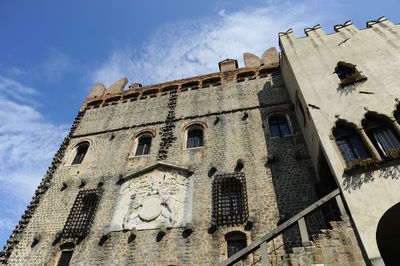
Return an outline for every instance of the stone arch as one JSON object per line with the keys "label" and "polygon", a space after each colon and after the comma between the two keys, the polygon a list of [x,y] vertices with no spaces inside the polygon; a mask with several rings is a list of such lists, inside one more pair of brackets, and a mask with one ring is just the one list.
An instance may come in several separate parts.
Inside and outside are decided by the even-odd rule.
{"label": "stone arch", "polygon": [[[86,156],[90,151],[92,148],[94,143],[91,139],[87,138],[82,138],[84,139],[80,139],[70,146],[68,150],[69,150],[68,155],[64,158],[66,158],[66,165],[80,165],[83,161]],[[79,156],[82,158],[77,158],[78,154],[80,154]]]}
{"label": "stone arch", "polygon": [[148,133],[154,137],[157,135],[156,131],[154,129],[146,128],[141,130],[140,130],[134,134],[131,138],[131,140],[135,140],[138,137],[143,134]]}
{"label": "stone arch", "polygon": [[[291,136],[294,134],[294,130],[289,113],[286,109],[282,108],[278,108],[280,109],[274,109],[269,111],[265,114],[263,116],[263,122],[266,121],[265,126],[267,126],[270,137],[277,137],[275,136],[274,136],[272,131],[273,131],[271,123],[271,119],[275,118],[279,118],[279,117],[286,121],[287,129],[289,130],[288,134],[278,134],[281,136]],[[284,121],[281,122],[283,122],[285,125]]]}
{"label": "stone arch", "polygon": [[205,122],[201,121],[194,121],[192,122],[191,122],[187,124],[182,128],[182,132],[183,132],[187,131],[190,127],[198,125],[202,127],[204,128],[202,129],[204,129],[208,128],[207,124]]}
{"label": "stone arch", "polygon": [[76,149],[76,147],[77,147],[82,144],[82,143],[87,142],[89,143],[89,147],[92,147],[94,144],[93,140],[88,138],[83,138],[81,139],[80,139],[73,144],[69,149],[72,150]]}
{"label": "stone arch", "polygon": [[388,116],[374,112],[368,111],[364,116],[361,123],[366,134],[379,154],[383,158],[389,156],[392,150],[400,148],[400,137],[399,132],[395,126],[393,120],[388,117]]}
{"label": "stone arch", "polygon": [[347,120],[340,119],[336,121],[334,126],[332,127],[331,136],[332,141],[333,141],[337,151],[340,156],[341,160],[345,167],[349,167],[355,160],[360,159],[364,160],[371,157],[370,147],[366,141],[360,133],[355,124],[347,121]]}
{"label": "stone arch", "polygon": [[229,240],[231,235],[232,236],[236,234],[240,235],[245,238],[246,244],[247,245],[251,244],[252,239],[250,234],[249,231],[245,231],[242,226],[234,226],[232,227],[222,227],[218,230],[222,230],[219,234],[219,243],[221,259],[224,260],[228,258],[228,244],[227,239]]}
{"label": "stone arch", "polygon": [[364,115],[364,116],[361,121],[361,125],[369,118],[374,117],[372,118],[380,119],[386,122],[387,123],[392,124],[393,122],[393,120],[388,116],[384,114],[381,114],[377,112],[373,111],[367,111]]}
{"label": "stone arch", "polygon": [[[133,157],[147,155],[150,153],[150,149],[152,145],[153,140],[156,135],[156,131],[152,129],[148,128],[141,130],[137,132],[131,137],[132,143],[132,145],[130,151],[130,157]],[[140,140],[144,138],[150,138],[149,142],[144,143],[140,144]],[[138,147],[143,144],[144,146],[142,147],[142,151],[138,155],[137,153]],[[143,149],[147,149],[147,151],[144,151]]]}
{"label": "stone arch", "polygon": [[384,214],[379,221],[377,228],[376,237],[378,247],[382,258],[386,265],[396,265],[400,260],[399,244],[400,236],[400,231],[398,230],[398,226],[400,219],[400,202],[399,202],[387,210]]}

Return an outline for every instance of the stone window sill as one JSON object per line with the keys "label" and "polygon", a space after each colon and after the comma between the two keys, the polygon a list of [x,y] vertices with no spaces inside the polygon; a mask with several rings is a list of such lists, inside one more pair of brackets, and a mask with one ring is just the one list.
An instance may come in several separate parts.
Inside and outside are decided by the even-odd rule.
{"label": "stone window sill", "polygon": [[132,155],[127,158],[129,159],[133,159],[147,157],[150,155],[148,154],[144,154],[146,155]]}
{"label": "stone window sill", "polygon": [[200,146],[200,147],[189,148],[185,148],[184,151],[199,150],[203,148],[204,148],[204,146]]}

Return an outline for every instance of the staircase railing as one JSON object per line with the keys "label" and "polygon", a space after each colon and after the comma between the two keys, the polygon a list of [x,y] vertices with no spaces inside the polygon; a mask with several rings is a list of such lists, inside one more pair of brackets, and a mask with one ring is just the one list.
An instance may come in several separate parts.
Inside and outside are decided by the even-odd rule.
{"label": "staircase railing", "polygon": [[299,227],[302,242],[309,241],[309,238],[305,221],[305,216],[316,210],[316,209],[330,200],[335,198],[340,213],[343,218],[348,216],[342,201],[340,190],[337,189],[325,196],[291,218],[280,225],[269,233],[265,235],[251,244],[245,248],[236,253],[220,264],[222,266],[228,265],[232,265],[237,262],[243,259],[252,253],[261,248],[261,261],[263,266],[268,266],[268,250],[267,243],[281,234],[285,231],[292,225],[297,222]]}

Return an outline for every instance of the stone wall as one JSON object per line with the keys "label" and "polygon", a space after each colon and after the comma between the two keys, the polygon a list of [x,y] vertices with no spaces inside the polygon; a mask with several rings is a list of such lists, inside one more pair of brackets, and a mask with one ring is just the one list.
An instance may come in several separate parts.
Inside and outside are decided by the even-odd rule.
{"label": "stone wall", "polygon": [[303,265],[354,265],[352,266],[361,265],[365,265],[365,261],[363,257],[349,219],[343,221],[331,222],[332,229],[324,230],[321,234],[313,235],[313,239],[307,243],[302,247],[293,248],[293,253],[284,256],[284,265],[298,266]]}
{"label": "stone wall", "polygon": [[[53,178],[23,232],[19,233],[19,241],[14,244],[8,260],[9,264],[23,264],[30,265],[55,264],[60,253],[60,246],[70,240],[58,238],[57,233],[62,230],[78,191],[102,186],[104,191],[89,233],[82,241],[76,242],[72,263],[76,265],[113,265],[120,264],[143,265],[213,265],[227,258],[224,234],[236,230],[246,232],[248,244],[275,228],[280,219],[280,214],[292,215],[314,202],[317,198],[313,185],[314,180],[306,150],[285,90],[278,68],[270,68],[268,73],[258,74],[253,78],[245,78],[238,82],[233,78],[228,82],[217,85],[162,94],[133,101],[119,101],[96,108],[88,105],[79,125],[71,135],[71,140],[65,148],[65,155],[54,170]],[[121,187],[121,178],[159,160],[191,170],[193,181],[192,217],[193,233],[187,233],[184,227],[169,228],[164,236],[160,236],[159,229],[138,230],[135,237],[131,231],[108,232]],[[212,182],[215,174],[234,173],[238,160],[244,165],[240,171],[245,173],[248,199],[249,215],[252,221],[252,227],[245,223],[233,227],[225,226],[212,230]],[[270,139],[267,115],[277,111],[286,113],[292,120],[292,135],[278,139]],[[204,126],[204,148],[185,149],[185,127],[195,122]],[[132,136],[147,129],[155,133],[148,156],[134,156]],[[77,165],[71,165],[77,144],[82,141],[89,141],[91,145],[82,163]],[[298,237],[294,234],[283,240],[289,245],[295,244]],[[33,244],[36,234],[41,234],[40,240]],[[219,74],[228,80],[229,72]],[[320,225],[315,221],[315,228]]]}

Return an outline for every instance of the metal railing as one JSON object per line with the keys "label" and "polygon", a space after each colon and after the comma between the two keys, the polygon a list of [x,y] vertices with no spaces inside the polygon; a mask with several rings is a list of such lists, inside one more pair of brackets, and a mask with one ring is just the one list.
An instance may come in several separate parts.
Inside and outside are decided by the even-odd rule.
{"label": "metal railing", "polygon": [[292,225],[297,222],[299,227],[302,242],[306,242],[309,241],[309,237],[305,221],[305,216],[316,210],[316,209],[335,197],[335,199],[340,213],[343,218],[348,217],[346,210],[345,210],[341,196],[340,190],[337,189],[327,195],[314,203],[285,222],[280,225],[269,233],[265,235],[248,246],[230,257],[226,260],[221,263],[220,266],[231,265],[245,258],[250,254],[260,249],[261,253],[261,261],[263,266],[268,266],[268,248],[267,246],[268,242],[272,240],[281,234],[288,229]]}

